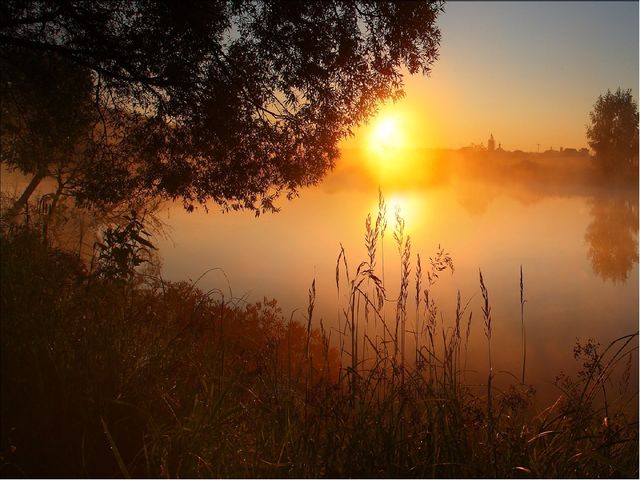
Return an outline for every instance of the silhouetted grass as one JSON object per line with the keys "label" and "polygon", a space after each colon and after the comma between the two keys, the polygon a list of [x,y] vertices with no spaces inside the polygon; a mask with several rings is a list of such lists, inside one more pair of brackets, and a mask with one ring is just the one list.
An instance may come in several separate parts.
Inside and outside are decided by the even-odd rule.
{"label": "silhouetted grass", "polygon": [[[629,401],[637,402],[637,391],[629,391],[629,372],[637,352],[637,333],[623,336],[603,349],[592,341],[574,347],[583,368],[575,378],[558,377],[563,396],[542,412],[533,409],[533,389],[524,383],[526,342],[522,309],[523,343],[522,378],[503,391],[494,386],[491,365],[492,317],[489,285],[480,272],[483,327],[489,360],[486,385],[479,389],[466,383],[467,348],[474,317],[458,292],[453,325],[445,325],[431,289],[443,271],[454,268],[452,258],[441,248],[425,262],[418,255],[412,265],[411,240],[398,213],[393,234],[400,261],[399,295],[389,299],[384,276],[384,258],[378,263],[377,254],[384,252],[385,204],[381,195],[376,223],[367,218],[365,238],[368,258],[352,270],[342,247],[336,263],[338,330],[329,329],[314,316],[316,298],[315,279],[310,285],[308,310],[302,323],[285,318],[274,300],[247,305],[223,291],[201,292],[195,284],[166,282],[155,276],[136,275],[131,280],[88,273],[77,257],[54,249],[28,228],[5,228],[1,237],[2,377],[2,422],[1,467],[3,476],[308,477],[638,477],[638,419],[623,408]],[[415,310],[409,306],[411,269],[415,269]],[[525,305],[521,272],[521,308]]]}

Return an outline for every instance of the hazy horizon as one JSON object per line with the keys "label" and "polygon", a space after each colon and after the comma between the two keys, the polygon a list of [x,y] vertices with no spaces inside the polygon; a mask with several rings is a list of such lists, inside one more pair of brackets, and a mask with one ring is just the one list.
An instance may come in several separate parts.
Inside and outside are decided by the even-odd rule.
{"label": "hazy horizon", "polygon": [[[397,117],[408,138],[424,147],[454,149],[486,142],[490,134],[507,150],[538,151],[565,147],[579,148],[587,147],[585,132],[591,110],[597,98],[608,90],[631,89],[634,97],[638,99],[638,35],[638,2],[450,2],[438,21],[442,34],[439,56],[429,77],[405,75],[405,97],[394,104],[390,102],[381,107],[380,117],[392,115]],[[355,131],[354,137],[344,140],[343,144],[359,143],[372,127],[364,125]]]}

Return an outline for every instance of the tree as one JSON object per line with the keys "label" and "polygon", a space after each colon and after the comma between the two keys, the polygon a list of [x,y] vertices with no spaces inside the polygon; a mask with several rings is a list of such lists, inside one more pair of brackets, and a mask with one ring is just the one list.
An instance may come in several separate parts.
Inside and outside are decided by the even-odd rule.
{"label": "tree", "polygon": [[[66,90],[65,76],[51,76],[49,83],[26,108],[28,116],[56,125],[59,112],[81,112],[91,99],[91,116],[83,121],[90,140],[79,142],[52,129],[54,148],[35,153],[3,154],[2,161],[33,175],[36,185],[44,164],[51,165],[50,152],[68,149],[70,144],[83,145],[82,175],[76,176],[76,197],[92,202],[116,200],[134,192],[174,199],[182,198],[187,209],[211,199],[225,208],[248,208],[257,211],[275,210],[274,200],[282,193],[294,197],[300,187],[317,183],[333,165],[338,155],[337,142],[375,112],[380,101],[402,96],[402,69],[427,74],[437,57],[440,34],[435,22],[443,8],[440,0],[402,3],[337,0],[323,2],[263,0],[214,0],[185,6],[179,1],[140,0],[66,1],[11,0],[2,3],[0,29],[3,121],[19,125],[3,109],[25,112],[23,105],[10,105],[27,82],[33,81],[33,69],[49,62],[74,71],[85,80],[81,87]],[[3,142],[14,145],[19,134],[31,138],[40,134],[37,128],[2,126]],[[62,90],[77,93],[59,97],[59,109],[42,110],[37,106]]]}
{"label": "tree", "polygon": [[622,90],[618,88],[614,94],[609,89],[606,94],[599,96],[590,115],[590,124],[587,128],[587,136],[589,144],[595,154],[595,161],[605,174],[610,175],[616,172],[623,174],[631,172],[637,172],[638,166],[638,109],[630,90]]}
{"label": "tree", "polygon": [[101,118],[95,108],[92,92],[91,74],[88,70],[54,54],[47,57],[35,56],[28,51],[15,56],[7,56],[1,74],[2,96],[0,130],[2,145],[0,159],[5,163],[31,176],[31,180],[24,192],[9,211],[9,216],[19,213],[40,182],[47,177],[54,178],[56,185],[50,206],[52,211],[63,197],[72,196],[80,203],[93,201],[113,204],[121,201],[133,192],[130,164],[131,148],[125,148],[125,142],[115,142],[115,124],[111,121],[109,133],[105,133],[98,128]]}

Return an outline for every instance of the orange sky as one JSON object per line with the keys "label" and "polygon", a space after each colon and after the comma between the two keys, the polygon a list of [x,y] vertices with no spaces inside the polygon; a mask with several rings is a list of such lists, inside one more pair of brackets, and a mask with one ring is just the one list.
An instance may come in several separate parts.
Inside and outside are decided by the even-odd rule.
{"label": "orange sky", "polygon": [[[442,36],[440,56],[430,77],[405,76],[405,98],[382,108],[381,118],[392,115],[403,128],[407,147],[456,148],[482,142],[485,146],[491,132],[506,150],[536,151],[564,147],[586,147],[585,131],[589,113],[598,96],[608,89],[631,88],[636,98],[638,89],[638,2],[449,2],[439,20]],[[345,141],[344,146],[368,146],[372,125],[357,130],[356,138]]]}

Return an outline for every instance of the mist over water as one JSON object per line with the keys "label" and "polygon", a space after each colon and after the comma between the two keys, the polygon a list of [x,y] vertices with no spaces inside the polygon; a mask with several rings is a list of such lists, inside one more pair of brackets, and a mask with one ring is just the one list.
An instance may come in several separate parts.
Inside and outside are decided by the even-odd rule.
{"label": "mist over water", "polygon": [[[443,271],[430,292],[439,308],[438,331],[450,332],[455,318],[456,292],[474,313],[469,344],[469,380],[477,372],[479,383],[488,369],[485,338],[482,332],[478,270],[482,271],[489,292],[493,315],[494,372],[507,371],[517,375],[521,367],[520,265],[524,271],[525,319],[527,330],[527,382],[536,386],[540,399],[548,400],[559,393],[552,385],[557,373],[577,371],[572,349],[577,340],[595,339],[603,345],[638,328],[638,183],[608,183],[597,177],[587,156],[562,159],[510,154],[499,157],[450,151],[406,151],[403,168],[410,167],[410,174],[401,177],[367,167],[366,152],[346,150],[335,171],[319,186],[304,190],[293,202],[283,202],[281,213],[253,218],[249,213],[187,213],[175,205],[161,215],[170,227],[170,238],[159,242],[164,277],[169,280],[196,279],[209,268],[218,267],[226,272],[212,271],[198,282],[205,291],[216,288],[249,302],[275,297],[287,318],[304,318],[311,281],[316,280],[317,297],[314,324],[322,318],[336,342],[346,294],[336,290],[336,261],[342,244],[352,271],[367,257],[364,241],[366,215],[377,213],[378,186],[386,199],[388,227],[384,242],[384,277],[388,300],[398,298],[401,259],[392,235],[396,206],[406,223],[406,232],[411,238],[411,265],[407,329],[412,328],[415,316],[415,255],[419,253],[424,267],[440,246],[452,256],[455,272]],[[383,276],[380,246],[378,250],[378,276]],[[389,317],[396,315],[392,301],[386,307]]]}
{"label": "mist over water", "polygon": [[[468,380],[482,382],[488,369],[487,346],[482,330],[479,268],[483,273],[493,312],[494,371],[518,374],[521,367],[520,265],[524,272],[525,320],[527,331],[527,381],[536,387],[540,401],[550,401],[559,392],[552,384],[559,372],[575,372],[579,366],[573,359],[574,343],[594,339],[602,344],[638,329],[638,189],[637,182],[606,181],[598,176],[588,158],[547,158],[541,156],[451,151],[406,150],[398,167],[411,173],[400,176],[392,170],[376,169],[368,151],[345,150],[335,170],[318,186],[301,191],[298,199],[281,202],[281,212],[254,217],[250,212],[221,213],[216,206],[187,213],[180,204],[167,205],[159,211],[167,236],[155,238],[165,280],[198,280],[198,286],[205,291],[221,291],[227,298],[249,303],[267,298],[277,300],[285,317],[302,321],[307,309],[309,287],[315,278],[317,292],[314,323],[324,322],[337,346],[340,327],[344,327],[345,288],[336,290],[336,260],[343,245],[351,273],[368,257],[364,240],[366,215],[376,218],[379,187],[387,203],[387,229],[383,244],[378,247],[377,275],[384,278],[388,302],[384,312],[393,319],[400,285],[400,256],[393,235],[396,208],[405,221],[405,230],[411,239],[411,264],[408,311],[408,341],[412,343],[415,320],[415,272],[418,253],[425,268],[440,246],[452,256],[455,272],[443,271],[429,292],[438,306],[438,332],[450,333],[455,319],[457,291],[473,316],[469,345]],[[59,243],[74,252],[81,218],[67,218],[67,237],[62,227]],[[22,189],[26,179],[3,170],[2,191],[9,193]],[[82,250],[91,253],[87,232]],[[511,381],[509,374],[497,373],[498,380]],[[36,194],[41,195],[48,187],[46,182]]]}

